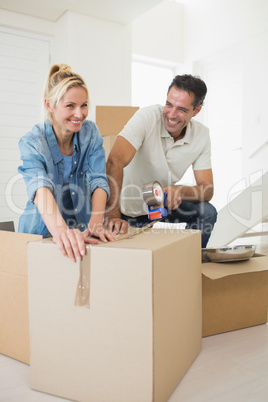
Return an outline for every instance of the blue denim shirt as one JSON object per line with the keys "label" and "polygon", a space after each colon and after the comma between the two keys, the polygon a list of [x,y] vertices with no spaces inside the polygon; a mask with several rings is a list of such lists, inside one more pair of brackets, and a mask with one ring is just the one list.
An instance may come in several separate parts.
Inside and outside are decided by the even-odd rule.
{"label": "blue denim shirt", "polygon": [[[49,188],[55,199],[61,213],[65,220],[64,208],[62,204],[63,192],[64,158],[60,150],[54,133],[51,125],[48,121],[45,125],[35,125],[32,130],[20,139],[19,146],[21,154],[22,166],[19,166],[18,172],[22,174],[27,187],[27,191],[29,199],[25,209],[19,221],[18,231],[25,233],[40,234],[45,237],[50,234],[37,208],[33,202],[37,189],[41,187]],[[100,188],[104,189],[109,197],[110,193],[105,171],[105,152],[102,146],[103,140],[95,123],[87,120],[83,124],[81,130],[74,134],[73,143],[72,168],[69,178],[70,200],[73,207],[73,215],[79,228],[83,231],[87,226],[90,219],[92,206],[92,194],[96,188]]]}

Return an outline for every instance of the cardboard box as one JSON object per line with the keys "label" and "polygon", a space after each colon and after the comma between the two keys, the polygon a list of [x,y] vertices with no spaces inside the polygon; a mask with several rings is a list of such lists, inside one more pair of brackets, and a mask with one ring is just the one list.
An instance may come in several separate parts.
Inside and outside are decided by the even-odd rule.
{"label": "cardboard box", "polygon": [[118,135],[124,127],[129,120],[140,107],[120,106],[96,106],[96,124],[98,127],[102,136]]}
{"label": "cardboard box", "polygon": [[267,322],[268,290],[268,256],[256,256],[247,261],[223,263],[214,263],[210,262],[202,264],[202,295],[203,337],[248,327],[262,324]]}
{"label": "cardboard box", "polygon": [[0,353],[1,353],[23,362],[29,364],[30,358],[29,325],[28,304],[27,244],[30,241],[41,240],[43,236],[24,234],[6,231],[0,231],[0,262],[1,260],[0,269]]}
{"label": "cardboard box", "polygon": [[114,144],[117,137],[113,135],[111,136],[107,136],[103,137],[103,146],[105,151],[106,161],[107,161],[108,156]]}
{"label": "cardboard box", "polygon": [[[201,350],[201,265],[200,232],[173,231],[171,234],[166,231],[153,229],[133,237],[115,242],[88,247],[82,265],[76,264],[63,257],[55,244],[44,241],[29,244],[29,299],[31,350],[31,388],[77,401],[138,402],[166,402],[193,361]],[[89,309],[75,305],[80,268],[88,279]]]}

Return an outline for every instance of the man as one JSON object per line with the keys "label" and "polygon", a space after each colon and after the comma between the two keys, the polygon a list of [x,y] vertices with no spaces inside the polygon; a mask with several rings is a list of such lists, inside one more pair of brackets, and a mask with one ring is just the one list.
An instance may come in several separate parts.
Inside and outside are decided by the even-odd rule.
{"label": "man", "polygon": [[[169,86],[165,106],[155,105],[139,109],[119,134],[107,160],[107,174],[111,191],[110,199],[107,206],[106,221],[108,229],[114,233],[126,233],[129,224],[133,226],[142,226],[148,223],[147,209],[142,196],[142,188],[143,184],[157,180],[164,187],[164,191],[167,195],[166,204],[168,211],[168,215],[164,222],[187,222],[186,229],[198,229],[202,231],[202,247],[206,247],[217,216],[217,211],[209,202],[213,195],[213,177],[211,165],[211,150],[209,132],[208,128],[192,119],[201,111],[207,90],[205,83],[200,78],[189,75],[177,75]],[[191,164],[194,174],[196,185],[192,186],[177,184]]]}

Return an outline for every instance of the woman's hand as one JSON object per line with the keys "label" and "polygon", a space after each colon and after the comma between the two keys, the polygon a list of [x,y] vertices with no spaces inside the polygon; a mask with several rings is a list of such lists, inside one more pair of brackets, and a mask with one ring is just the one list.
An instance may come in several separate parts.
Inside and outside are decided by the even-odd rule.
{"label": "woman's hand", "polygon": [[78,229],[66,229],[68,230],[63,230],[59,232],[53,236],[53,240],[57,245],[61,251],[63,255],[68,257],[74,262],[80,261],[85,254],[86,248],[86,243],[91,244],[97,244],[98,240],[96,239],[85,237],[84,232],[82,232]]}

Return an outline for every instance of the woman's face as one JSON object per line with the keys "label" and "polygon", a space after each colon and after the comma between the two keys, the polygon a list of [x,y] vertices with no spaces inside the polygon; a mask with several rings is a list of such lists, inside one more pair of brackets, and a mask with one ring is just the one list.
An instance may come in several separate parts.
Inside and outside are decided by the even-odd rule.
{"label": "woman's face", "polygon": [[49,108],[46,103],[46,105],[51,113],[52,119],[52,125],[56,135],[61,135],[72,134],[79,131],[83,123],[88,115],[88,98],[87,91],[82,87],[74,87],[69,89],[68,89],[62,98],[59,102],[58,105],[50,109]]}

